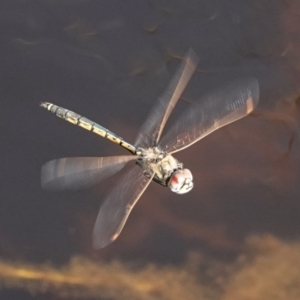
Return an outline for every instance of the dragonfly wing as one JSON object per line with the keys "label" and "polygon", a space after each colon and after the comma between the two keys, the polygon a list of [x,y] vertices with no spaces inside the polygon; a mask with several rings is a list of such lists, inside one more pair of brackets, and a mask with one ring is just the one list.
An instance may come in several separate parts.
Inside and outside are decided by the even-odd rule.
{"label": "dragonfly wing", "polygon": [[171,81],[167,89],[164,93],[159,99],[158,103],[153,109],[146,121],[143,125],[137,137],[135,144],[138,147],[145,147],[151,145],[156,145],[160,137],[165,125],[177,102],[183,92],[195,70],[199,59],[195,53],[191,48],[186,55],[177,72]]}
{"label": "dragonfly wing", "polygon": [[119,235],[124,226],[127,219],[132,209],[148,186],[152,180],[152,178],[148,178],[143,174],[143,170],[135,164],[130,171],[126,173],[119,184],[110,193],[101,207],[94,227],[93,238],[94,248],[101,248],[114,241]]}
{"label": "dragonfly wing", "polygon": [[43,188],[50,190],[76,189],[88,187],[114,174],[123,168],[127,162],[128,162],[137,158],[131,154],[127,156],[95,157],[79,157],[58,159],[50,161],[43,165],[41,175],[41,184]]}
{"label": "dragonfly wing", "polygon": [[256,106],[259,100],[259,87],[257,79],[247,79],[245,80],[239,80],[228,86],[220,90],[216,93],[210,96],[204,97],[201,102],[193,105],[187,109],[170,130],[162,139],[160,143],[160,148],[172,154],[182,150],[196,142],[209,134],[219,128],[237,120],[249,114]]}

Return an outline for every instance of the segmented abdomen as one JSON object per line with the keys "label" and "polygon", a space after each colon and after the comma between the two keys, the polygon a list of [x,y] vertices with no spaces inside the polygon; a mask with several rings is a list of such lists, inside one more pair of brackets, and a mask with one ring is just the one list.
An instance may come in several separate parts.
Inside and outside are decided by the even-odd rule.
{"label": "segmented abdomen", "polygon": [[102,126],[76,113],[48,102],[41,102],[41,106],[45,108],[59,117],[71,123],[79,126],[87,130],[97,134],[121,146],[132,153],[136,155],[136,148],[132,145],[126,142],[120,137],[115,134]]}

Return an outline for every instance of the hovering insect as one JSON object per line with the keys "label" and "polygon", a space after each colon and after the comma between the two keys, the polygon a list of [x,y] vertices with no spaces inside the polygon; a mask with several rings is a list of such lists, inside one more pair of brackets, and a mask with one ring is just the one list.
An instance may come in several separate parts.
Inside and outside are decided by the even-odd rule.
{"label": "hovering insect", "polygon": [[193,187],[193,177],[191,172],[183,167],[183,164],[176,159],[173,154],[190,146],[217,129],[248,115],[255,107],[259,100],[259,86],[256,79],[240,80],[214,94],[203,98],[199,103],[190,105],[182,115],[176,121],[169,131],[161,138],[162,132],[168,119],[196,68],[199,59],[193,50],[189,50],[175,75],[164,94],[160,97],[158,102],[141,128],[133,145],[127,142],[112,132],[96,123],[71,111],[44,101],[41,106],[67,121],[99,135],[121,146],[129,151],[132,155],[103,157],[86,157],[64,158],[50,161],[42,167],[41,181],[43,188],[56,190],[69,189],[75,189],[92,185],[118,172],[130,161],[135,161],[131,168],[124,176],[120,184],[114,187],[105,200],[100,210],[94,227],[93,236],[94,248],[101,248],[115,240],[119,235],[132,209],[152,180],[178,194],[188,193]]}

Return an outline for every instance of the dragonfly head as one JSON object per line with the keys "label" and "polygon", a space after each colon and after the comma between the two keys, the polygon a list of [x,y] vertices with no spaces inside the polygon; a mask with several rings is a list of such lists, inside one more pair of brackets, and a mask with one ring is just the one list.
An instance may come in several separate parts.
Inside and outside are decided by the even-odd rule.
{"label": "dragonfly head", "polygon": [[181,170],[177,170],[172,174],[168,183],[168,185],[172,191],[178,194],[183,194],[189,192],[193,187],[193,177],[191,172],[187,169],[179,169]]}

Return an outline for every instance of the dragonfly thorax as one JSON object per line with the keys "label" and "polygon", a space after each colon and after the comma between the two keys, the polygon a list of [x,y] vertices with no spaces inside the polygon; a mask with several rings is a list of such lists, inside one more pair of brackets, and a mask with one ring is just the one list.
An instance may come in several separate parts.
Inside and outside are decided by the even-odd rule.
{"label": "dragonfly thorax", "polygon": [[140,148],[137,150],[137,154],[139,157],[137,163],[144,171],[145,175],[150,178],[154,173],[153,181],[154,181],[164,186],[169,186],[172,191],[181,194],[190,191],[193,186],[191,173],[188,169],[183,169],[183,164],[176,159],[170,154],[166,152],[161,150],[157,147],[151,147],[146,149]]}

